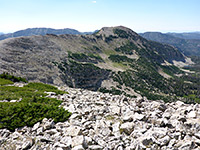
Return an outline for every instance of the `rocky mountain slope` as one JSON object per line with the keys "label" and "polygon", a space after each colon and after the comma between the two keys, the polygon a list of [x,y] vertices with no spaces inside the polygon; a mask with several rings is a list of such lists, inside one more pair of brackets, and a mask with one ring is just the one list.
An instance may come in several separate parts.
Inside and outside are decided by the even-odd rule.
{"label": "rocky mountain slope", "polygon": [[145,38],[149,40],[155,41],[158,42],[172,45],[178,49],[186,55],[189,56],[196,56],[196,55],[200,56],[200,33],[198,37],[198,34],[194,35],[191,32],[191,36],[188,32],[188,34],[168,33],[164,34],[159,32],[147,32],[145,33],[141,33],[140,35]]}
{"label": "rocky mountain slope", "polygon": [[71,87],[82,88],[96,91],[107,92],[115,94],[123,94],[129,96],[135,96],[137,93],[146,96],[150,99],[163,99],[166,101],[177,100],[177,95],[179,99],[183,99],[188,102],[199,102],[199,86],[198,73],[187,70],[183,70],[175,66],[183,66],[192,64],[191,60],[185,56],[177,49],[169,45],[146,40],[131,30],[121,26],[119,27],[106,27],[91,35],[58,35],[32,36],[7,39],[0,42],[0,73],[4,72],[8,72],[18,76],[24,77],[30,81],[36,81],[58,85],[67,85]]}
{"label": "rocky mountain slope", "polygon": [[17,31],[13,33],[3,34],[1,36],[1,32],[0,35],[0,40],[3,40],[8,38],[17,37],[28,36],[35,35],[39,35],[54,34],[58,35],[63,34],[92,34],[89,32],[85,32],[83,33],[78,31],[74,29],[67,28],[63,29],[59,29],[45,28],[27,28],[29,29],[21,30]]}
{"label": "rocky mountain slope", "polygon": [[0,150],[7,150],[19,149],[26,150],[44,149],[61,150],[82,150],[86,149],[91,150],[105,150],[109,149],[124,150],[140,150],[144,149],[155,150],[159,149],[170,150],[196,150],[200,149],[200,105],[198,104],[193,105],[185,104],[179,101],[171,103],[165,103],[162,101],[150,101],[143,97],[131,98],[123,96],[124,95],[118,96],[109,94],[105,94],[97,92],[92,92],[87,90],[64,87],[59,88],[66,91],[69,93],[67,94],[55,96],[53,92],[49,92],[48,97],[62,99],[62,104],[61,105],[72,113],[72,115],[68,121],[55,123],[52,119],[44,119],[40,122],[36,123],[33,127],[24,127],[16,129],[15,132],[11,132],[5,129],[0,129]]}

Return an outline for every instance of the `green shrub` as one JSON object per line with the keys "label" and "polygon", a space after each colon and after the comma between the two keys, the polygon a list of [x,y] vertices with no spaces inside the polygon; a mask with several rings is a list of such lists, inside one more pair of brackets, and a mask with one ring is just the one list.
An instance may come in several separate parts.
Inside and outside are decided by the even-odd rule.
{"label": "green shrub", "polygon": [[[29,83],[29,84],[23,87],[7,86],[0,86],[0,100],[4,100],[4,99],[8,100],[12,100],[13,99],[17,100],[21,98],[24,100],[28,100],[33,98],[34,97],[38,97],[42,96],[43,97],[47,95],[47,94],[44,93],[44,91],[51,92],[55,92],[57,94],[62,94],[66,93],[66,92],[58,90],[58,89],[52,86],[41,83]],[[44,87],[47,86],[47,88]]]}
{"label": "green shrub", "polygon": [[98,55],[91,53],[87,54],[87,55],[83,53],[69,53],[68,57],[76,61],[81,62],[87,62],[94,63],[103,62],[103,59]]}
{"label": "green shrub", "polygon": [[185,73],[182,71],[177,67],[173,65],[174,66],[161,66],[161,67],[165,73],[171,75],[169,76],[174,76],[174,74],[176,74]]}
{"label": "green shrub", "polygon": [[5,86],[0,86],[0,100],[17,100],[21,99],[21,101],[12,103],[8,102],[0,102],[0,128],[6,128],[12,131],[19,127],[28,126],[32,126],[36,123],[40,121],[44,118],[52,118],[56,122],[64,121],[68,119],[71,114],[67,111],[65,111],[62,107],[58,107],[61,103],[62,101],[52,98],[48,98],[44,96],[48,95],[43,92],[45,91],[49,91],[54,92],[57,94],[61,94],[66,93],[66,92],[58,90],[57,88],[50,85],[45,84],[41,83],[28,83],[30,84],[23,86],[25,87]]}
{"label": "green shrub", "polygon": [[0,86],[0,100],[17,100],[21,98],[25,100],[25,99],[28,100],[34,97],[34,96],[38,97],[36,96],[40,97],[38,96],[43,96],[47,95],[43,92],[37,91],[34,89],[23,87],[7,86]]}
{"label": "green shrub", "polygon": [[111,35],[107,36],[109,37],[105,37],[105,42],[108,43],[112,41],[114,39],[118,37]]}
{"label": "green shrub", "polygon": [[119,36],[119,37],[124,38],[128,38],[129,36],[129,35],[126,31],[119,29],[113,29],[113,32]]}
{"label": "green shrub", "polygon": [[47,95],[47,94],[44,93],[45,91],[50,92],[55,92],[57,94],[62,94],[66,93],[66,92],[58,90],[57,88],[50,85],[45,84],[41,83],[29,83],[29,84],[24,86],[24,87],[6,86],[0,86],[0,100],[17,100],[21,98],[22,98],[23,101],[28,101],[34,98],[35,97],[43,97]]}
{"label": "green shrub", "polygon": [[13,84],[13,82],[9,80],[0,78],[0,85],[2,85]]}
{"label": "green shrub", "polygon": [[101,50],[100,48],[94,45],[93,44],[92,49],[93,49],[98,52],[102,51]]}
{"label": "green shrub", "polygon": [[18,77],[11,75],[8,73],[3,72],[5,73],[1,74],[0,75],[1,80],[2,79],[6,79],[11,81],[14,82],[23,82],[27,83],[27,80],[24,78]]}
{"label": "green shrub", "polygon": [[75,60],[87,60],[88,58],[88,56],[83,53],[69,53],[69,56],[68,57]]}
{"label": "green shrub", "polygon": [[124,45],[119,47],[120,48],[115,48],[115,51],[120,52],[124,54],[132,55],[133,54],[133,50],[138,50],[138,47],[132,42],[128,42],[128,43]]}
{"label": "green shrub", "polygon": [[[42,121],[43,118],[50,118],[54,119],[54,122],[58,122],[67,120],[70,116],[72,114],[62,108],[58,108],[58,102],[56,105],[55,102],[52,103],[54,104],[51,104],[52,99],[48,98],[46,98],[46,102],[45,105],[42,101],[42,103],[35,102],[29,103],[25,102],[11,103],[0,103],[0,117],[1,121],[0,124],[0,128],[6,128],[14,132],[15,128],[26,126],[32,126],[36,123]],[[54,100],[54,101],[58,101],[59,100]]]}
{"label": "green shrub", "polygon": [[129,62],[130,63],[134,61],[126,56],[118,55],[111,55],[108,57],[111,61],[119,63],[122,62]]}
{"label": "green shrub", "polygon": [[103,60],[99,55],[91,53],[90,53],[87,55],[91,58],[89,59],[94,59],[100,62],[103,62]]}
{"label": "green shrub", "polygon": [[37,90],[41,92],[45,92],[43,91],[50,92],[55,92],[57,94],[62,94],[66,93],[66,92],[58,90],[57,88],[51,85],[46,84],[42,83],[30,83],[24,86],[25,87]]}
{"label": "green shrub", "polygon": [[112,89],[108,89],[104,87],[101,87],[99,90],[100,92],[105,93],[110,93],[114,95],[120,95],[124,92],[113,87],[110,88]]}

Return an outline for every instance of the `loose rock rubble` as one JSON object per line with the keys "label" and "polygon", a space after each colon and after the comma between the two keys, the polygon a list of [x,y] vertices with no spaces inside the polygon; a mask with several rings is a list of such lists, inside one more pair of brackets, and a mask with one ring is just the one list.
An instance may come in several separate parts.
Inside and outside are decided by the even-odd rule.
{"label": "loose rock rubble", "polygon": [[63,107],[73,113],[68,121],[64,122],[54,123],[53,120],[44,118],[41,123],[37,123],[32,127],[25,127],[17,129],[12,133],[5,129],[0,129],[0,149],[5,150],[15,149],[20,150],[25,150],[29,149],[34,150],[82,150],[86,149],[91,150],[107,150],[111,149],[118,150],[139,150],[143,149],[154,150],[158,149],[165,150],[183,150],[200,149],[200,104],[185,104],[179,101],[170,103],[165,103],[162,101],[149,101],[144,97],[132,98],[128,98],[122,95],[120,96],[95,92],[79,89],[66,88],[64,89],[70,93],[59,96],[55,96],[54,92],[49,92],[49,97],[55,97],[63,101],[62,106]]}

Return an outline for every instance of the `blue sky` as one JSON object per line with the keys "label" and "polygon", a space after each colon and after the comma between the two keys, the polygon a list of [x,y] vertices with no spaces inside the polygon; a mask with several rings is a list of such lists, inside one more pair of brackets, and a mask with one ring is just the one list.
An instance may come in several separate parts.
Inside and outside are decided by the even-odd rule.
{"label": "blue sky", "polygon": [[179,32],[196,31],[200,31],[200,0],[0,0],[0,32],[8,33],[27,28],[40,27],[47,27],[59,29],[60,28],[71,28],[76,29],[80,31],[93,31],[101,28],[107,26],[115,26],[122,25],[128,27],[137,32],[153,31],[170,32]]}

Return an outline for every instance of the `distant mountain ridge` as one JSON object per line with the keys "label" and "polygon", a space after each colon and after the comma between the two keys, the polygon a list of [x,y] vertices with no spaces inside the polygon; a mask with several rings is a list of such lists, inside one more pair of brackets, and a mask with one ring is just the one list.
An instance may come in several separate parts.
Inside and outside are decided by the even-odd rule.
{"label": "distant mountain ridge", "polygon": [[[200,32],[196,32],[180,33],[168,33],[164,34],[159,32],[148,32],[144,33],[140,33],[140,35],[149,40],[150,40],[163,43],[165,44],[169,44],[177,48],[186,55],[189,56],[200,56]],[[28,29],[17,31],[13,33],[3,34],[0,33],[0,40],[3,40],[9,38],[27,36],[36,35],[40,35],[53,34],[57,35],[66,34],[74,34],[79,35],[88,34],[92,34],[98,31],[99,30],[97,30],[93,32],[80,32],[77,30],[68,28],[62,29],[42,28],[28,28]]]}
{"label": "distant mountain ridge", "polygon": [[168,35],[172,35],[172,36],[184,39],[199,39],[200,41],[200,32],[186,32],[184,33],[167,33]]}
{"label": "distant mountain ridge", "polygon": [[65,34],[91,34],[94,32],[79,32],[78,30],[67,28],[63,29],[59,29],[45,28],[27,28],[29,29],[21,30],[17,31],[13,33],[4,34],[0,35],[0,40],[3,40],[8,38],[17,37],[25,36],[38,35],[54,34],[56,35]]}
{"label": "distant mountain ridge", "polygon": [[[169,44],[177,48],[186,55],[189,56],[200,56],[200,39],[184,39],[176,36],[180,36],[182,35],[184,36],[184,34],[174,33],[169,33],[165,34],[160,32],[146,32],[144,33],[140,33],[141,36],[149,40],[158,42],[166,44]],[[192,38],[194,38],[194,36],[190,36]],[[192,35],[192,32],[191,34],[187,33],[190,35]],[[189,38],[189,36],[187,36],[187,38]],[[185,37],[186,38],[186,35]]]}

